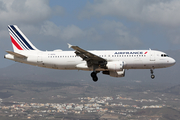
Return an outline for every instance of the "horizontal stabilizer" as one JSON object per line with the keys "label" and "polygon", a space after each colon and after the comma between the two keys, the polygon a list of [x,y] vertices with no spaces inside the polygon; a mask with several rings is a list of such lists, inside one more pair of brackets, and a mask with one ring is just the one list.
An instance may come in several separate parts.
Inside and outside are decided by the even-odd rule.
{"label": "horizontal stabilizer", "polygon": [[27,59],[27,56],[21,55],[21,54],[10,51],[5,51],[8,53],[17,57],[25,59],[26,57]]}

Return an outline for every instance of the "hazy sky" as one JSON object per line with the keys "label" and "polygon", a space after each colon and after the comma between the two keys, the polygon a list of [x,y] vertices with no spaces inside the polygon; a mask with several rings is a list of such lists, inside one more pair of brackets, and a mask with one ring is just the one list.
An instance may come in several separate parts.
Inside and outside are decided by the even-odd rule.
{"label": "hazy sky", "polygon": [[9,34],[7,29],[7,25],[12,24],[16,24],[31,41],[36,47],[42,50],[52,50],[56,49],[69,50],[67,44],[68,43],[75,45],[88,50],[98,49],[156,49],[164,51],[169,50],[178,50],[180,47],[180,1],[178,0],[107,0],[38,0],[16,0],[0,0],[0,52],[1,68],[2,68],[15,63],[2,57],[6,54],[5,50],[12,50]]}

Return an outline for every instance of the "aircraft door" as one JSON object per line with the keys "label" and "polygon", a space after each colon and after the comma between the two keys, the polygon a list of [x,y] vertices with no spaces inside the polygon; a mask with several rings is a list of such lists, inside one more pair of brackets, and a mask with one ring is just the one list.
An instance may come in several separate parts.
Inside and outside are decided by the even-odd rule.
{"label": "aircraft door", "polygon": [[43,55],[38,53],[37,58],[37,63],[43,63],[42,56]]}
{"label": "aircraft door", "polygon": [[155,52],[151,51],[150,54],[150,61],[155,61]]}

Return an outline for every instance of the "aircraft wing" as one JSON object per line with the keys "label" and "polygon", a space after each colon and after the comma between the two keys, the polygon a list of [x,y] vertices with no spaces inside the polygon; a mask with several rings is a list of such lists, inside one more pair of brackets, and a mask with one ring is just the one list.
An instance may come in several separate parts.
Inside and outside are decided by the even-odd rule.
{"label": "aircraft wing", "polygon": [[75,50],[75,54],[78,56],[80,56],[83,60],[87,61],[88,67],[90,67],[94,65],[98,65],[99,66],[104,67],[107,63],[106,59],[103,58],[96,55],[81,48],[77,46],[75,46],[68,44],[69,48],[73,48]]}
{"label": "aircraft wing", "polygon": [[23,55],[22,55],[18,53],[10,51],[5,51],[8,53],[17,57],[25,59],[26,58],[28,57]]}

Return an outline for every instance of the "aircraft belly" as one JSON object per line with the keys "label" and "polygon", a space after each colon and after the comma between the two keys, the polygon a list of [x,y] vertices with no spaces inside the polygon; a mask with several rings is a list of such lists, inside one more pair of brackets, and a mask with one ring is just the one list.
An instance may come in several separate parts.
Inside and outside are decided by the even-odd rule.
{"label": "aircraft belly", "polygon": [[76,69],[76,65],[80,62],[78,60],[78,62],[74,60],[60,59],[53,59],[55,60],[49,59],[45,59],[43,62],[44,65],[49,68],[56,69],[66,69],[64,70],[68,69],[71,70]]}
{"label": "aircraft belly", "polygon": [[126,64],[124,69],[144,69],[159,68],[163,68],[164,65],[160,65],[160,64],[156,62],[158,61],[150,61],[146,62],[142,60],[137,60],[139,61],[134,60],[133,62],[125,62]]}
{"label": "aircraft belly", "polygon": [[164,64],[160,64],[153,62],[149,62],[151,63],[136,64],[130,64],[126,65],[126,68],[124,69],[151,69],[154,68],[152,69],[157,68],[163,68],[168,67]]}
{"label": "aircraft belly", "polygon": [[144,65],[142,60],[135,60],[131,61],[125,61],[125,64],[124,69],[140,69],[144,68]]}

